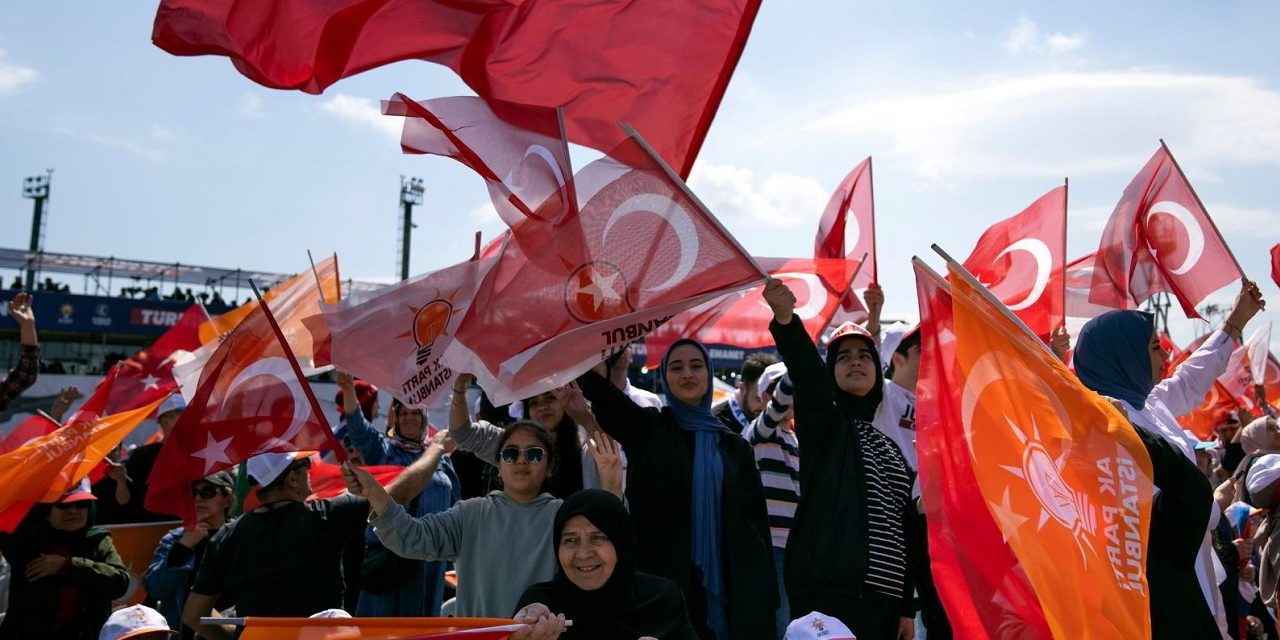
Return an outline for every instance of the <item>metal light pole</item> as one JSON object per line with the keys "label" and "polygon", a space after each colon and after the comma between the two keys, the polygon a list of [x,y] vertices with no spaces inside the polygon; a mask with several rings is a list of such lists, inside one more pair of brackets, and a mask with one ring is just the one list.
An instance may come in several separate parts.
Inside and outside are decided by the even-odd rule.
{"label": "metal light pole", "polygon": [[52,169],[48,169],[45,175],[28,177],[24,179],[22,196],[33,200],[33,215],[32,228],[29,249],[33,255],[33,262],[28,265],[26,277],[26,289],[31,292],[35,288],[35,273],[34,264],[41,250],[41,241],[43,222],[44,205],[50,196]]}
{"label": "metal light pole", "polygon": [[409,278],[409,266],[411,231],[417,225],[412,222],[412,212],[413,206],[423,204],[424,189],[421,178],[406,177],[401,175],[401,183],[400,200],[402,207],[400,261],[400,274],[402,281]]}

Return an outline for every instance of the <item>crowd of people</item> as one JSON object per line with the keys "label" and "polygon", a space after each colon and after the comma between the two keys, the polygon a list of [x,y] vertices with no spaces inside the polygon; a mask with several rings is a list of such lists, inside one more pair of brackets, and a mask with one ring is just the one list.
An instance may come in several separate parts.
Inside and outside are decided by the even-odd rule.
{"label": "crowd of people", "polygon": [[[953,637],[931,573],[925,517],[916,476],[915,403],[922,354],[919,328],[883,330],[878,322],[885,295],[875,284],[864,295],[870,319],[836,327],[821,350],[794,314],[796,296],[785,284],[770,278],[763,294],[779,359],[759,353],[744,360],[735,394],[713,407],[711,361],[706,347],[691,337],[675,341],[659,361],[660,395],[637,388],[627,379],[630,351],[599,363],[573,383],[502,409],[469,401],[474,376],[455,377],[446,428],[435,429],[422,411],[394,402],[383,420],[376,387],[339,371],[340,439],[350,460],[342,466],[347,493],[310,501],[312,453],[261,454],[241,464],[254,504],[240,511],[234,474],[220,471],[190,485],[200,523],[167,532],[143,578],[149,605],[110,611],[130,579],[102,523],[168,520],[141,505],[159,443],[137,448],[93,487],[84,482],[53,503],[35,505],[13,534],[0,534],[0,552],[13,570],[0,640],[143,637],[235,638],[236,628],[202,621],[217,616],[309,616],[332,609],[369,617],[502,617],[524,623],[514,640],[562,638],[703,640],[856,637],[862,640],[912,640],[920,627],[933,640]],[[1262,415],[1225,415],[1215,440],[1204,443],[1182,429],[1176,418],[1198,407],[1263,302],[1256,285],[1246,281],[1225,321],[1175,370],[1166,376],[1167,355],[1150,314],[1113,310],[1084,325],[1071,360],[1080,381],[1124,411],[1153,459],[1155,487],[1147,568],[1154,638],[1278,638],[1273,614],[1280,580],[1280,526],[1269,510],[1280,488],[1280,426],[1264,399]],[[20,293],[9,310],[21,329],[22,359],[0,386],[0,409],[33,381],[39,356],[29,296]],[[175,395],[157,411],[163,441],[185,408]],[[389,481],[370,471],[384,465],[404,468]],[[1058,332],[1054,352],[1067,350]]]}

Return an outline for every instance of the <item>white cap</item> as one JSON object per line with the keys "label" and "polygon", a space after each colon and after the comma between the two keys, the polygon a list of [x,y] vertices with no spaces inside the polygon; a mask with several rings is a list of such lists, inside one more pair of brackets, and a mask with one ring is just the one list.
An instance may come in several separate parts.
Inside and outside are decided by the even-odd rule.
{"label": "white cap", "polygon": [[294,460],[306,456],[297,452],[288,453],[266,453],[253,456],[246,462],[248,475],[253,482],[260,486],[265,486],[270,484],[275,480],[292,464]]}
{"label": "white cap", "polygon": [[812,612],[807,615],[792,622],[788,627],[783,640],[856,640],[856,637],[849,628],[837,619],[818,612]]}
{"label": "white cap", "polygon": [[170,629],[164,616],[154,609],[141,605],[135,605],[118,610],[111,614],[98,636],[99,640],[123,640],[147,633],[162,632],[177,636],[177,632]]}
{"label": "white cap", "polygon": [[174,392],[163,401],[157,410],[156,417],[158,418],[172,411],[181,411],[185,410],[186,406],[185,398],[178,392]]}
{"label": "white cap", "polygon": [[1247,488],[1254,501],[1253,506],[1266,508],[1272,506],[1269,502],[1271,498],[1270,489],[1280,478],[1280,454],[1267,454],[1262,456],[1249,468],[1245,479]]}
{"label": "white cap", "polygon": [[311,615],[308,617],[314,619],[319,618],[352,618],[351,614],[342,609],[334,609],[330,608]]}
{"label": "white cap", "polygon": [[768,366],[763,372],[757,382],[757,389],[759,396],[762,401],[765,397],[769,386],[788,372],[784,362],[779,362]]}

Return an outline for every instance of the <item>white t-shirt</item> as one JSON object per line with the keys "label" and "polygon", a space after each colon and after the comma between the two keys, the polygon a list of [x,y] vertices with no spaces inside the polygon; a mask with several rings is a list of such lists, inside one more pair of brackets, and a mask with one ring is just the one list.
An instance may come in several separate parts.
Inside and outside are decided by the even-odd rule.
{"label": "white t-shirt", "polygon": [[873,425],[896,443],[913,470],[918,469],[915,439],[916,439],[915,393],[886,378],[883,389],[883,397],[874,417]]}

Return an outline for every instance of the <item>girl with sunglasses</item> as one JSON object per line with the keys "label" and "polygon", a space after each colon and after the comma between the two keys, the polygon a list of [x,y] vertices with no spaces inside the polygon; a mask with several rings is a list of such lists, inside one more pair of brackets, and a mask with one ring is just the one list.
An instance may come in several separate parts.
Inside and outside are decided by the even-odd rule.
{"label": "girl with sunglasses", "polygon": [[[456,615],[463,617],[509,617],[526,586],[551,579],[555,574],[555,555],[550,543],[551,527],[562,500],[542,492],[544,483],[555,460],[552,441],[545,428],[535,422],[519,420],[502,430],[497,440],[495,463],[503,484],[502,490],[490,492],[487,496],[464,500],[445,512],[412,518],[365,469],[345,464],[343,473],[351,493],[368,498],[375,534],[389,550],[403,557],[425,560],[454,560],[459,578]],[[609,490],[621,496],[622,471],[616,443],[602,437],[589,441],[591,453]],[[543,620],[543,626],[555,625]]]}

